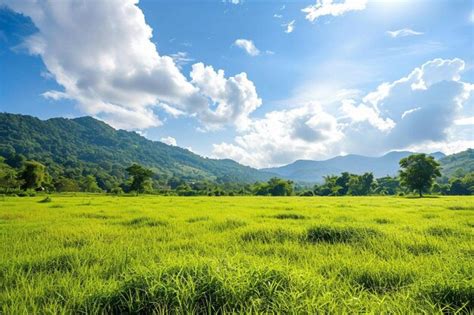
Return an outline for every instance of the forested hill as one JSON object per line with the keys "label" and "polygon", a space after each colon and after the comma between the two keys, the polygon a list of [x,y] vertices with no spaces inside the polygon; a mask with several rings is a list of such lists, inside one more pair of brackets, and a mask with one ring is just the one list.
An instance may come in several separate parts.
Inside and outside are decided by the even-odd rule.
{"label": "forested hill", "polygon": [[468,150],[454,154],[450,155],[444,157],[439,160],[442,168],[442,172],[443,176],[450,177],[455,176],[459,177],[467,173],[474,172],[474,149],[468,149]]}
{"label": "forested hill", "polygon": [[163,178],[170,178],[174,177],[191,180],[207,180],[225,182],[251,182],[269,179],[271,175],[249,167],[243,166],[232,160],[221,160],[204,158],[185,149],[149,140],[136,133],[122,130],[116,130],[105,123],[90,117],[83,117],[74,119],[58,118],[43,120],[29,116],[4,113],[0,113],[0,155],[4,157],[21,154],[30,160],[35,160],[46,165],[48,173],[53,176],[66,176],[71,178],[94,174],[99,180],[121,181],[126,174],[125,169],[133,163],[138,163],[150,168]]}

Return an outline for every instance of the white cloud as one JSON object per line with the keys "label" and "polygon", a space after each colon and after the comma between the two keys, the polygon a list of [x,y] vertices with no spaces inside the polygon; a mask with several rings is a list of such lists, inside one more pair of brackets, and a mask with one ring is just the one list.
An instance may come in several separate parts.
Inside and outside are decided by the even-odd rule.
{"label": "white cloud", "polygon": [[236,39],[234,43],[236,46],[244,50],[248,54],[252,56],[257,56],[260,54],[260,50],[256,47],[252,40],[244,39]]}
{"label": "white cloud", "polygon": [[295,20],[290,21],[289,23],[281,25],[285,27],[285,33],[287,33],[288,34],[293,32],[295,28]]}
{"label": "white cloud", "polygon": [[273,17],[276,18],[281,18],[284,17],[280,14],[274,14]]}
{"label": "white cloud", "polygon": [[207,128],[210,129],[217,127],[228,121],[233,121],[238,129],[245,129],[249,122],[248,116],[263,103],[258,96],[256,89],[252,81],[248,80],[246,73],[241,73],[235,76],[226,79],[223,70],[215,71],[212,66],[206,66],[200,62],[192,66],[192,70],[190,74],[193,83],[200,92],[208,97],[217,105],[213,111],[206,114],[202,117],[208,122]]}
{"label": "white cloud", "polygon": [[415,107],[417,108],[413,108],[408,110],[404,112],[403,113],[401,117],[403,119],[407,116],[421,109],[421,107]]}
{"label": "white cloud", "polygon": [[63,92],[52,90],[48,91],[47,91],[41,94],[44,98],[49,99],[56,101],[64,99],[68,99],[70,98],[68,94]]}
{"label": "white cloud", "polygon": [[301,10],[306,14],[306,19],[312,22],[316,20],[320,17],[329,15],[334,16],[338,16],[342,15],[347,12],[352,11],[356,11],[365,10],[368,0],[345,0],[341,2],[336,2],[332,0],[317,0],[316,4],[309,6]]}
{"label": "white cloud", "polygon": [[250,114],[248,104],[235,104],[241,100],[247,101],[246,97],[240,98],[235,95],[253,85],[243,73],[229,79],[234,85],[234,89],[227,90],[232,95],[222,96],[222,99],[233,99],[232,108],[235,112],[241,108],[246,110],[245,114],[233,112],[234,117],[224,117],[221,109],[230,105],[209,103],[209,98],[200,87],[193,85],[181,72],[177,64],[191,59],[181,52],[172,57],[159,55],[155,45],[152,41],[152,28],[146,24],[144,14],[137,5],[138,0],[128,0],[118,1],[110,0],[75,2],[66,0],[61,2],[0,0],[4,4],[16,11],[30,17],[39,31],[26,39],[25,44],[31,53],[39,55],[54,78],[64,89],[64,91],[47,91],[43,96],[55,100],[67,98],[77,101],[79,109],[85,113],[104,120],[119,128],[132,129],[143,129],[162,124],[154,111],[159,108],[169,108],[167,112],[182,113],[196,117],[203,125],[232,124],[236,122],[232,118]]}
{"label": "white cloud", "polygon": [[368,121],[372,126],[376,127],[379,131],[387,132],[391,130],[395,125],[394,121],[389,118],[386,119],[382,118],[376,108],[362,104],[358,106],[355,106],[353,100],[343,100],[341,110],[354,122],[359,123],[364,121]]}
{"label": "white cloud", "polygon": [[[420,67],[413,70],[409,75],[391,83],[383,83],[373,92],[367,94],[359,105],[345,108],[354,111],[359,111],[365,114],[351,116],[351,124],[356,124],[359,132],[355,134],[352,146],[363,145],[357,138],[362,134],[366,135],[364,141],[373,137],[372,147],[384,150],[400,149],[415,145],[419,145],[425,142],[441,142],[447,139],[449,130],[454,124],[469,97],[469,85],[460,81],[460,74],[465,66],[464,61],[455,58],[450,60],[436,59],[427,62]],[[384,135],[379,133],[379,131],[385,131]],[[363,125],[364,120],[368,125]]]}
{"label": "white cloud", "polygon": [[177,146],[177,143],[176,139],[170,136],[166,137],[163,137],[159,140],[162,142],[169,145],[173,146]]}
{"label": "white cloud", "polygon": [[194,61],[194,59],[188,56],[190,55],[186,52],[178,52],[174,54],[171,54],[170,56],[178,67],[179,68],[181,69],[184,65],[188,64]]}
{"label": "white cloud", "polygon": [[266,114],[264,118],[253,120],[244,133],[236,138],[234,144],[224,143],[214,145],[213,154],[217,157],[234,159],[244,164],[256,167],[264,167],[292,162],[295,157],[302,158],[319,158],[334,151],[332,145],[344,136],[339,130],[336,119],[332,116],[322,111],[320,107],[315,105],[309,105],[293,109],[278,111],[273,111]]}
{"label": "white cloud", "polygon": [[402,29],[391,31],[387,31],[387,34],[393,38],[403,37],[412,36],[422,35],[425,33],[416,31],[408,28],[404,28]]}
{"label": "white cloud", "polygon": [[474,116],[472,117],[462,117],[456,120],[455,119],[455,124],[463,126],[468,125],[474,126]]}

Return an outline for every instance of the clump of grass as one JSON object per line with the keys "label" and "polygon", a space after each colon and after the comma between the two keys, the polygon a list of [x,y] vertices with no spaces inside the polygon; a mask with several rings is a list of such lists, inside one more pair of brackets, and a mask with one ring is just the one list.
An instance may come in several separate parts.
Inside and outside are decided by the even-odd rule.
{"label": "clump of grass", "polygon": [[434,304],[441,308],[444,313],[463,314],[461,313],[470,314],[474,311],[474,286],[468,281],[456,281],[452,280],[445,283],[440,283],[434,284],[423,290],[422,295],[427,297]]}
{"label": "clump of grass", "polygon": [[66,206],[59,204],[54,204],[49,207],[50,208],[55,209],[59,208],[63,208]]}
{"label": "clump of grass", "polygon": [[294,232],[279,228],[277,229],[263,229],[253,230],[247,231],[241,235],[241,239],[245,242],[250,242],[271,243],[282,243],[286,241],[293,241],[298,239],[299,235]]}
{"label": "clump of grass", "polygon": [[317,243],[321,242],[330,243],[347,243],[361,240],[365,238],[373,237],[381,235],[377,230],[369,228],[360,228],[345,226],[340,226],[322,225],[309,228],[306,233],[306,241],[312,243]]}
{"label": "clump of grass", "polygon": [[426,219],[433,219],[439,217],[439,215],[431,213],[425,213],[427,214],[423,214],[422,217]]}
{"label": "clump of grass", "polygon": [[374,223],[375,222],[378,224],[389,224],[393,223],[393,221],[389,219],[383,218],[378,218],[374,219]]}
{"label": "clump of grass", "polygon": [[81,213],[83,214],[79,214],[78,217],[90,219],[99,219],[103,220],[112,218],[113,217],[104,214],[94,213]]}
{"label": "clump of grass", "polygon": [[166,221],[158,220],[148,217],[139,217],[123,223],[123,225],[127,226],[138,227],[152,227],[163,226],[167,226],[168,224]]}
{"label": "clump of grass", "polygon": [[87,245],[88,243],[89,242],[85,239],[81,238],[68,238],[63,241],[63,246],[67,248],[81,248]]}
{"label": "clump of grass", "polygon": [[439,253],[439,248],[436,246],[431,244],[425,243],[417,243],[415,244],[411,244],[406,246],[406,247],[408,251],[409,252],[414,255],[423,255]]}
{"label": "clump of grass", "polygon": [[448,208],[448,209],[457,211],[468,210],[474,210],[474,206],[450,206],[446,208]]}
{"label": "clump of grass", "polygon": [[111,294],[93,298],[93,303],[100,301],[100,309],[113,313],[141,314],[170,313],[191,313],[195,314],[214,313],[228,313],[241,312],[251,305],[254,312],[275,312],[278,308],[276,301],[289,287],[289,277],[282,272],[270,269],[252,270],[238,278],[230,279],[226,273],[219,273],[207,266],[176,266],[159,270],[140,272],[129,275],[116,291]]}
{"label": "clump of grass", "polygon": [[52,198],[50,196],[46,196],[45,198],[37,202],[40,203],[48,203],[52,202]]}
{"label": "clump of grass", "polygon": [[74,263],[76,258],[70,253],[66,253],[57,255],[41,259],[41,258],[25,262],[22,264],[20,269],[24,272],[29,273],[43,273],[50,274],[56,272],[68,272],[74,270]]}
{"label": "clump of grass", "polygon": [[197,217],[189,218],[189,219],[185,221],[189,223],[194,223],[198,222],[207,221],[209,220],[209,217],[205,216],[200,216],[202,217]]}
{"label": "clump of grass", "polygon": [[231,230],[236,229],[244,226],[248,224],[244,221],[235,219],[226,219],[225,221],[217,223],[212,226],[212,229],[217,231],[222,232],[227,230]]}
{"label": "clump of grass", "polygon": [[415,278],[415,274],[413,272],[400,268],[388,270],[380,268],[363,268],[362,270],[358,269],[351,271],[350,278],[355,284],[368,291],[381,294],[385,292],[398,290],[414,282]]}
{"label": "clump of grass", "polygon": [[282,220],[290,219],[291,220],[301,220],[306,219],[306,216],[294,213],[281,213],[283,214],[278,214],[273,216],[273,218],[279,219]]}
{"label": "clump of grass", "polygon": [[443,226],[434,226],[429,228],[425,231],[430,235],[440,237],[444,237],[453,236],[459,234],[458,232],[451,228]]}

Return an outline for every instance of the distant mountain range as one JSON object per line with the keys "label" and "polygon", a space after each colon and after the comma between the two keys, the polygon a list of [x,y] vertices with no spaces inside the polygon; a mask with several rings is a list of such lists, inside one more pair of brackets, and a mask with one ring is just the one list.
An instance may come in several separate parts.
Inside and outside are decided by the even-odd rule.
{"label": "distant mountain range", "polygon": [[[370,157],[358,155],[352,155],[340,156],[321,161],[305,160],[299,160],[285,166],[261,169],[263,172],[274,173],[281,177],[287,178],[299,182],[322,182],[324,176],[340,174],[342,172],[348,172],[356,174],[361,174],[365,172],[372,172],[376,178],[388,175],[392,176],[397,175],[399,168],[399,160],[414,153],[407,151],[394,151],[380,157]],[[440,152],[430,154],[441,163],[443,169],[442,173],[446,176],[450,176],[460,168],[464,173],[474,171],[474,151],[471,149],[457,154],[447,156]]]}
{"label": "distant mountain range", "polygon": [[[103,122],[90,117],[84,117],[72,119],[58,118],[43,120],[27,115],[0,113],[0,156],[7,156],[12,153],[24,155],[28,159],[36,160],[46,165],[50,174],[54,176],[84,176],[89,174],[114,180],[123,180],[126,168],[133,163],[138,163],[152,169],[157,174],[167,178],[176,177],[187,180],[202,180],[249,183],[257,181],[264,181],[274,176],[290,179],[295,181],[312,183],[323,181],[324,175],[339,174],[345,171],[357,174],[371,172],[377,177],[396,175],[399,169],[399,160],[413,153],[407,151],[391,152],[381,157],[369,157],[357,155],[340,156],[323,161],[299,160],[285,166],[259,170],[242,165],[232,160],[204,158],[185,149],[146,139],[137,133],[115,129]],[[474,151],[470,149],[463,152],[448,156],[438,152],[431,154],[442,163],[443,175],[450,176],[456,172],[474,172]]]}

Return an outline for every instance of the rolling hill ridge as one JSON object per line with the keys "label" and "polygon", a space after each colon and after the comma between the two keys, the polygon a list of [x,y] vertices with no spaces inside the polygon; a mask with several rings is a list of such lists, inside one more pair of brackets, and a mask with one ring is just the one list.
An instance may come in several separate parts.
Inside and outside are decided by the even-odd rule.
{"label": "rolling hill ridge", "polygon": [[230,159],[215,159],[205,158],[179,147],[167,145],[161,142],[149,140],[134,132],[115,129],[103,122],[90,117],[83,117],[71,119],[57,118],[42,120],[31,116],[5,113],[0,113],[0,156],[7,156],[12,153],[24,155],[28,159],[36,160],[46,165],[49,173],[56,176],[69,176],[79,172],[83,175],[102,173],[120,180],[126,174],[125,169],[133,163],[138,163],[150,168],[158,175],[169,178],[174,177],[190,180],[207,180],[225,182],[251,182],[268,179],[273,175],[240,164]]}

